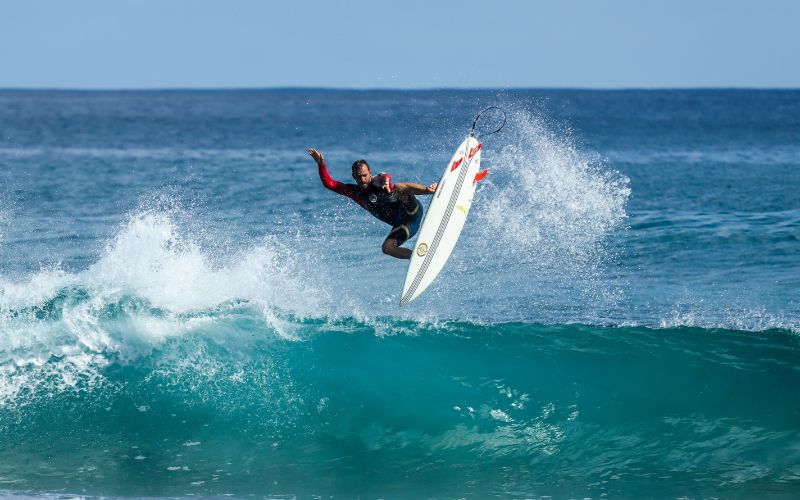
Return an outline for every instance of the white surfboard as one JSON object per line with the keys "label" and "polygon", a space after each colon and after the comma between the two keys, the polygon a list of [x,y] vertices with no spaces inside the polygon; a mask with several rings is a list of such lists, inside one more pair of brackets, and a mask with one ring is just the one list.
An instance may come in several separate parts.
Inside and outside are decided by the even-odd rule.
{"label": "white surfboard", "polygon": [[475,137],[467,137],[458,148],[445,169],[418,233],[417,239],[406,275],[400,304],[404,305],[420,295],[434,280],[442,270],[455,246],[465,223],[473,198],[475,186],[479,179],[477,175],[480,169],[481,145]]}

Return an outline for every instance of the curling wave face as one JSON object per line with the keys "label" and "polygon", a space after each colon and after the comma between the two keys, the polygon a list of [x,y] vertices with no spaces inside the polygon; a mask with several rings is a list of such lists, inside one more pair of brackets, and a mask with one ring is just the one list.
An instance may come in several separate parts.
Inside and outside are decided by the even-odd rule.
{"label": "curling wave face", "polygon": [[[552,495],[621,495],[652,492],[652,477],[670,477],[657,494],[757,494],[765,481],[787,494],[800,471],[788,464],[799,463],[794,410],[797,406],[796,335],[780,330],[760,333],[684,328],[655,330],[637,327],[610,328],[582,325],[419,323],[389,318],[324,320],[285,317],[299,340],[288,340],[264,323],[261,311],[243,303],[181,317],[183,331],[143,347],[120,334],[115,345],[73,345],[41,363],[3,363],[3,387],[15,387],[0,403],[0,438],[5,487],[17,491],[53,491],[68,483],[73,491],[119,495],[321,494],[381,493],[391,489],[414,495],[434,491],[463,494],[509,495],[519,491]],[[134,313],[157,317],[163,313],[123,299],[106,320],[125,324]],[[86,300],[82,292],[70,291],[72,301]]]}

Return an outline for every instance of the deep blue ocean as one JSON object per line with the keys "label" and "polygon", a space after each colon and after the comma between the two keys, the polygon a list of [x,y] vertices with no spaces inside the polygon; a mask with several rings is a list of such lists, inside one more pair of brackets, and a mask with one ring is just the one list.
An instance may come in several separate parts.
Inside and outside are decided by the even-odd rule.
{"label": "deep blue ocean", "polygon": [[[744,90],[337,91],[325,90],[81,92],[0,90],[0,496],[191,496],[365,498],[800,498],[800,91]],[[482,167],[488,168],[458,246],[435,284],[409,306],[398,306],[407,263],[382,255],[380,246],[389,229],[351,201],[322,188],[308,146],[323,151],[333,178],[348,182],[351,162],[363,158],[398,181],[435,182],[481,108],[500,105],[509,116],[504,130],[483,140]],[[498,116],[486,115],[478,128],[491,129]]]}

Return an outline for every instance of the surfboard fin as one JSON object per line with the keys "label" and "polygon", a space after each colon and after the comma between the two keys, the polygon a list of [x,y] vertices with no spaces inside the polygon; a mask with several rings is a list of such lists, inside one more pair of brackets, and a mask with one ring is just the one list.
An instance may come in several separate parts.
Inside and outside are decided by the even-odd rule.
{"label": "surfboard fin", "polygon": [[488,169],[484,170],[485,171],[480,172],[475,175],[473,183],[476,184],[480,181],[484,179],[488,173]]}

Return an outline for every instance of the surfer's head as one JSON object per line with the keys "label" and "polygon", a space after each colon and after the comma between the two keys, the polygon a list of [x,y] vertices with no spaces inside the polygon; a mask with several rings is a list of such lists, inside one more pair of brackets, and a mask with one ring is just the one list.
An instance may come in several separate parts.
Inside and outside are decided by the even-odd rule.
{"label": "surfer's head", "polygon": [[372,180],[372,176],[370,168],[366,160],[360,159],[353,163],[352,168],[352,175],[353,179],[357,182],[360,187],[366,188]]}

